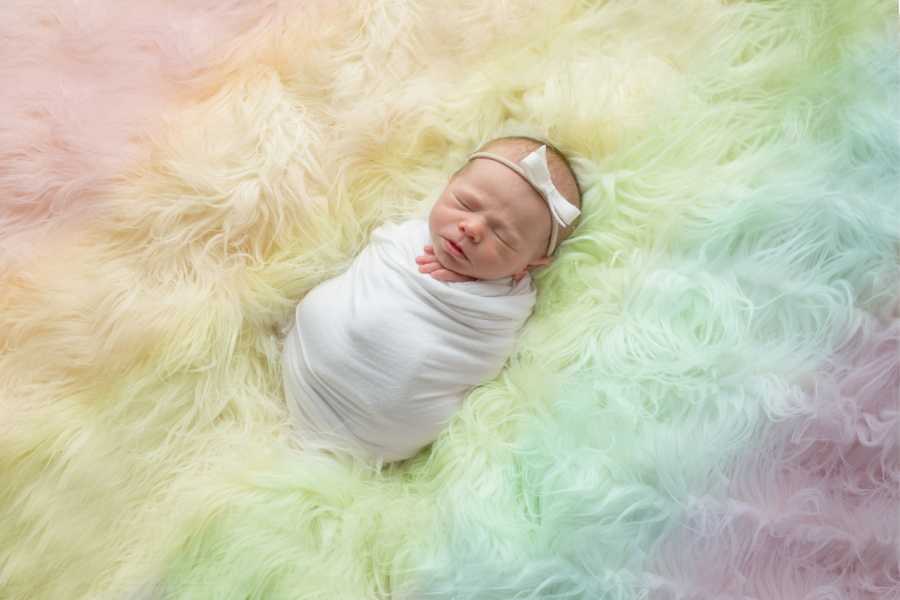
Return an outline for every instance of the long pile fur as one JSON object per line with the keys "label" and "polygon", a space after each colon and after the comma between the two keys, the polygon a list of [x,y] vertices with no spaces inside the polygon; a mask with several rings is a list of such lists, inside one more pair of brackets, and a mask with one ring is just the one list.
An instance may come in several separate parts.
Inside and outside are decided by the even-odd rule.
{"label": "long pile fur", "polygon": [[[900,596],[900,456],[900,289],[900,72],[895,15],[883,0],[449,3],[389,0],[194,3],[47,0],[9,3],[0,9],[0,70],[5,81],[0,98],[0,599],[106,598],[540,599],[874,599]],[[344,270],[381,221],[425,215],[450,174],[474,148],[495,136],[544,136],[571,156],[584,190],[582,223],[553,265],[537,274],[538,305],[499,378],[478,387],[432,447],[403,464],[369,465],[302,452],[291,443],[279,372],[280,336],[296,304],[311,287]]]}

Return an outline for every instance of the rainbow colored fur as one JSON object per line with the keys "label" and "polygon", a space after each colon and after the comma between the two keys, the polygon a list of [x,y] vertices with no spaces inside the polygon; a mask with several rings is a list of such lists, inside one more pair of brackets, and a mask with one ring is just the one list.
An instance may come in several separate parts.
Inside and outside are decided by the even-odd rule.
{"label": "rainbow colored fur", "polygon": [[[900,83],[896,4],[885,0],[440,2],[375,0],[284,2],[25,0],[0,4],[0,447],[0,599],[19,599],[642,599],[870,600],[900,597],[900,457],[898,451],[900,368]],[[344,269],[380,222],[419,213],[470,152],[488,138],[518,134],[543,136],[573,157],[585,193],[581,225],[539,277],[537,308],[502,376],[476,389],[433,447],[412,459],[383,469],[303,455],[288,444],[288,420],[280,383],[278,331],[306,290]]]}

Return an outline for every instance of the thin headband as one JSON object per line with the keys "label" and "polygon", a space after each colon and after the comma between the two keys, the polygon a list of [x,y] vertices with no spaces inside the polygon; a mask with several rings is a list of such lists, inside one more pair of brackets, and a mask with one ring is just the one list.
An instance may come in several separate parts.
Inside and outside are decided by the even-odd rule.
{"label": "thin headband", "polygon": [[555,250],[560,226],[565,227],[571,224],[580,215],[581,211],[565,199],[552,182],[546,159],[546,145],[542,145],[523,159],[517,164],[499,155],[487,152],[477,152],[470,155],[468,159],[470,161],[476,158],[484,158],[493,160],[503,164],[518,174],[530,184],[547,203],[551,213],[551,236],[546,255],[550,256]]}

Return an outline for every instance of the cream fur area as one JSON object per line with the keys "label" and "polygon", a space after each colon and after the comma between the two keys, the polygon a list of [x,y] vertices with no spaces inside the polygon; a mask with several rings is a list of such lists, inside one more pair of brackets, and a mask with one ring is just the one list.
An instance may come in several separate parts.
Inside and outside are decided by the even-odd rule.
{"label": "cream fur area", "polygon": [[[896,24],[889,3],[877,1],[365,2],[260,3],[208,3],[189,18],[168,2],[149,2],[161,20],[202,38],[182,47],[172,29],[136,21],[122,34],[129,12],[98,1],[67,11],[39,2],[10,4],[21,19],[0,38],[19,50],[0,57],[8,81],[38,64],[54,64],[85,89],[103,89],[108,104],[60,94],[49,71],[34,76],[42,93],[22,98],[4,90],[0,172],[0,599],[70,598],[594,598],[837,597],[873,598],[895,593],[896,523],[881,518],[897,508],[895,364],[898,265]],[[502,375],[476,390],[433,447],[407,462],[385,468],[298,452],[290,443],[279,369],[280,331],[307,290],[345,269],[379,223],[426,214],[449,176],[471,151],[495,136],[543,136],[571,156],[584,190],[581,224],[539,276],[536,311]],[[158,61],[167,103],[135,83],[148,56]],[[65,42],[41,55],[27,53],[52,30]],[[205,32],[230,31],[194,62]],[[113,73],[91,58],[98,50],[121,61]],[[98,112],[109,112],[108,129],[83,127]]]}

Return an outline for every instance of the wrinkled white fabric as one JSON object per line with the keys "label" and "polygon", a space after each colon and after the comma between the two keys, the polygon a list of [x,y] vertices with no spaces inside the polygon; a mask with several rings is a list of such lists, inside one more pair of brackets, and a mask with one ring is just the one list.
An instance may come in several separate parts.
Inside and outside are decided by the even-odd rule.
{"label": "wrinkled white fabric", "polygon": [[435,440],[471,388],[497,376],[513,350],[518,333],[532,312],[537,294],[529,274],[513,285],[512,278],[448,283],[419,272],[415,259],[431,241],[427,221],[413,218],[400,224],[386,223],[373,230],[370,241],[345,272],[314,287],[296,307],[294,324],[286,334],[282,363],[285,394],[298,440],[304,446],[342,449],[365,458],[387,462],[408,458]]}

